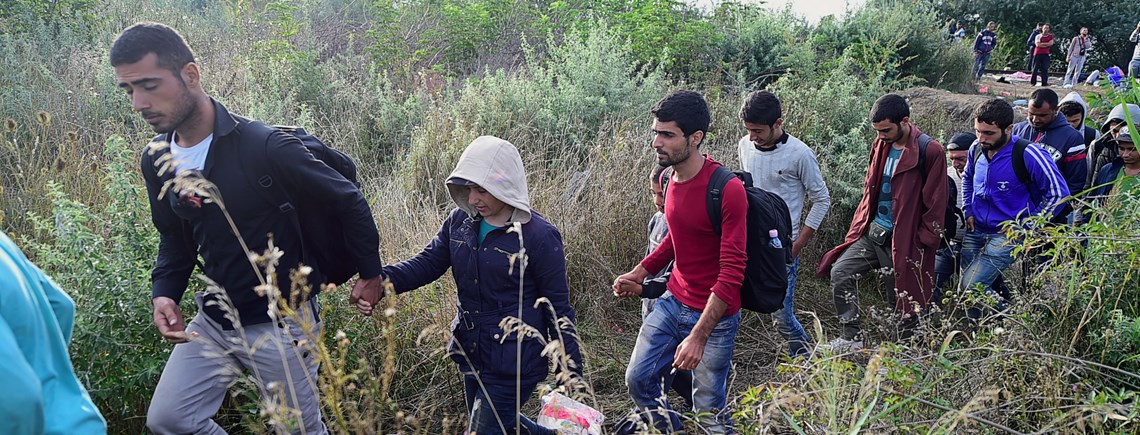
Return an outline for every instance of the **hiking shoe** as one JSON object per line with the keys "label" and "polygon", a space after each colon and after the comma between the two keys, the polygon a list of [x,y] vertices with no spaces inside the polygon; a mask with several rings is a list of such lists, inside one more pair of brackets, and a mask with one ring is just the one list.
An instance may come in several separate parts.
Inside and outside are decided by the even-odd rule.
{"label": "hiking shoe", "polygon": [[837,337],[828,343],[819,345],[820,350],[829,350],[834,354],[849,353],[863,349],[863,341],[858,339],[854,340],[849,340],[841,337]]}

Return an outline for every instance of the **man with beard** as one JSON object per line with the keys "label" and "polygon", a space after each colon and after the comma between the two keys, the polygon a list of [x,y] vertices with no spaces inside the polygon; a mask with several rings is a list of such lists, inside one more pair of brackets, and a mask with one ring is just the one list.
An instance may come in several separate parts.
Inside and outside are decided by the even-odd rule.
{"label": "man with beard", "polygon": [[[1034,91],[1029,99],[1027,120],[1012,126],[1012,134],[1039,145],[1048,152],[1064,178],[1068,192],[1077,193],[1082,191],[1087,180],[1088,167],[1086,146],[1083,133],[1073,129],[1064,116],[1057,116],[1059,106],[1058,95],[1052,89],[1042,88]],[[1057,222],[1065,224],[1073,207],[1066,204],[1056,215]]]}
{"label": "man with beard", "polygon": [[[971,149],[963,178],[964,214],[966,218],[966,229],[961,256],[964,267],[960,283],[962,291],[980,291],[992,298],[997,311],[1004,310],[1005,302],[992,288],[993,283],[1014,260],[1012,253],[1014,246],[1002,230],[1003,223],[1041,214],[1054,215],[1059,211],[1058,202],[1070,193],[1069,188],[1049,153],[1044,148],[1012,134],[1013,108],[1004,100],[995,98],[979,105],[975,112],[975,129],[978,139]],[[1031,182],[1025,185],[1017,175],[1017,165],[1023,165]],[[972,320],[980,320],[982,313],[979,308],[969,308],[968,314]]]}
{"label": "man with beard", "polygon": [[[147,189],[153,222],[160,234],[158,257],[152,273],[153,320],[162,337],[175,344],[154,393],[147,416],[147,427],[156,434],[221,434],[226,432],[213,420],[234,377],[244,371],[253,372],[264,402],[284,404],[279,431],[315,434],[328,432],[321,419],[317,388],[317,355],[311,344],[321,329],[316,295],[325,278],[310,251],[303,248],[297,217],[272,205],[261,188],[246,177],[241,147],[264,146],[268,167],[276,169],[270,182],[280,183],[292,198],[306,197],[335,211],[360,275],[351,296],[375,304],[379,298],[381,264],[378,253],[378,233],[367,203],[357,186],[313,156],[296,137],[234,114],[203,91],[199,67],[181,34],[159,23],[138,23],[124,30],[114,43],[109,54],[119,87],[127,93],[134,109],[160,134],[154,141],[169,143],[143,152],[141,167]],[[275,283],[300,320],[277,314],[277,300],[266,297],[265,275],[250,257],[268,250],[277,247]],[[203,274],[224,290],[195,295],[197,314],[187,325],[179,305],[200,254]],[[291,272],[308,273],[305,282],[291,283]],[[263,143],[249,140],[260,136]]]}
{"label": "man with beard", "polygon": [[1079,83],[1079,79],[1087,58],[1089,50],[1092,48],[1092,41],[1089,35],[1089,31],[1087,27],[1081,27],[1079,35],[1071,39],[1067,53],[1067,57],[1068,67],[1064,79],[1064,88],[1071,88]]}
{"label": "man with beard", "polygon": [[[792,225],[792,263],[787,266],[788,283],[783,308],[772,315],[780,333],[788,343],[788,356],[793,357],[806,357],[810,352],[812,341],[794,314],[794,299],[800,253],[822,223],[830,207],[831,198],[813,150],[799,139],[785,131],[780,100],[770,92],[761,90],[750,93],[740,111],[741,120],[748,134],[738,141],[738,150],[741,167],[752,175],[755,186],[779,195],[788,206]],[[805,215],[804,206],[810,202],[810,208]]]}
{"label": "man with beard", "polygon": [[706,101],[696,92],[680,90],[669,94],[653,106],[653,145],[660,165],[674,168],[665,197],[665,217],[669,231],[659,246],[631,271],[616,278],[612,289],[618,295],[633,293],[651,271],[661,270],[673,259],[673,270],[666,285],[669,292],[658,300],[642,324],[626,373],[627,388],[644,421],[663,434],[684,431],[677,412],[672,411],[662,391],[660,372],[669,367],[692,372],[693,409],[698,415],[698,422],[706,433],[726,433],[729,422],[727,409],[727,384],[736,333],[740,322],[741,290],[746,262],[746,221],[748,205],[743,183],[733,176],[723,188],[721,210],[721,232],[717,235],[708,217],[706,201],[710,179],[721,164],[698,152],[710,124],[710,114]]}
{"label": "man with beard", "polygon": [[[879,268],[890,270],[885,277],[887,294],[893,297],[901,340],[911,337],[918,322],[918,315],[927,308],[933,296],[935,255],[941,241],[948,196],[946,157],[943,147],[910,123],[909,107],[904,97],[888,93],[877,100],[870,113],[870,125],[878,133],[872,145],[870,162],[864,184],[864,192],[844,242],[823,256],[817,274],[822,277],[830,276],[834,303],[841,327],[840,336],[820,347],[838,353],[854,351],[863,347],[856,282],[861,275]],[[918,166],[924,160],[926,168]],[[924,150],[924,159],[918,156]]]}

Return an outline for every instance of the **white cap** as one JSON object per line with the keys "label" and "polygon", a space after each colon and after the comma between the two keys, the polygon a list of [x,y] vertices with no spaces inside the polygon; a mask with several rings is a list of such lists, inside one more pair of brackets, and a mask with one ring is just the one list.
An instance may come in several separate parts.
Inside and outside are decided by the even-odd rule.
{"label": "white cap", "polygon": [[770,238],[778,238],[778,234],[779,234],[777,229],[770,229],[768,233]]}

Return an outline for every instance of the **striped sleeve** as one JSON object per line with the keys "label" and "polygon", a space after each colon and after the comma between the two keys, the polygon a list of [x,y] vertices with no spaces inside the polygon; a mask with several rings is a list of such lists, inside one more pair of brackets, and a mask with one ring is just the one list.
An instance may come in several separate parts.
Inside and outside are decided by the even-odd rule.
{"label": "striped sleeve", "polygon": [[1061,200],[1070,195],[1070,190],[1058,167],[1049,153],[1040,146],[1032,143],[1026,149],[1025,156],[1026,166],[1034,185],[1030,187],[1031,192],[1036,193],[1030,197],[1038,202],[1036,211],[1049,213],[1051,217],[1055,217],[1064,207],[1057,207]]}

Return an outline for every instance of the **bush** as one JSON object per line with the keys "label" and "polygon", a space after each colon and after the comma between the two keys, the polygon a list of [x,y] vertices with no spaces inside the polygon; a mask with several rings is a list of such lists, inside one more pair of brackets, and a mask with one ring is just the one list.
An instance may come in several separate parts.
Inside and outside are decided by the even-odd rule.
{"label": "bush", "polygon": [[71,351],[76,374],[88,389],[96,405],[107,419],[113,432],[141,431],[141,421],[132,418],[144,415],[149,395],[142,393],[153,390],[170,347],[158,337],[151,321],[149,296],[150,273],[157,251],[157,237],[150,225],[144,190],[135,172],[137,158],[122,137],[112,137],[106,143],[106,153],[113,159],[98,182],[109,200],[92,206],[70,199],[57,183],[49,183],[47,190],[52,203],[50,215],[30,215],[35,227],[34,237],[24,237],[31,256],[75,300],[77,312]]}

